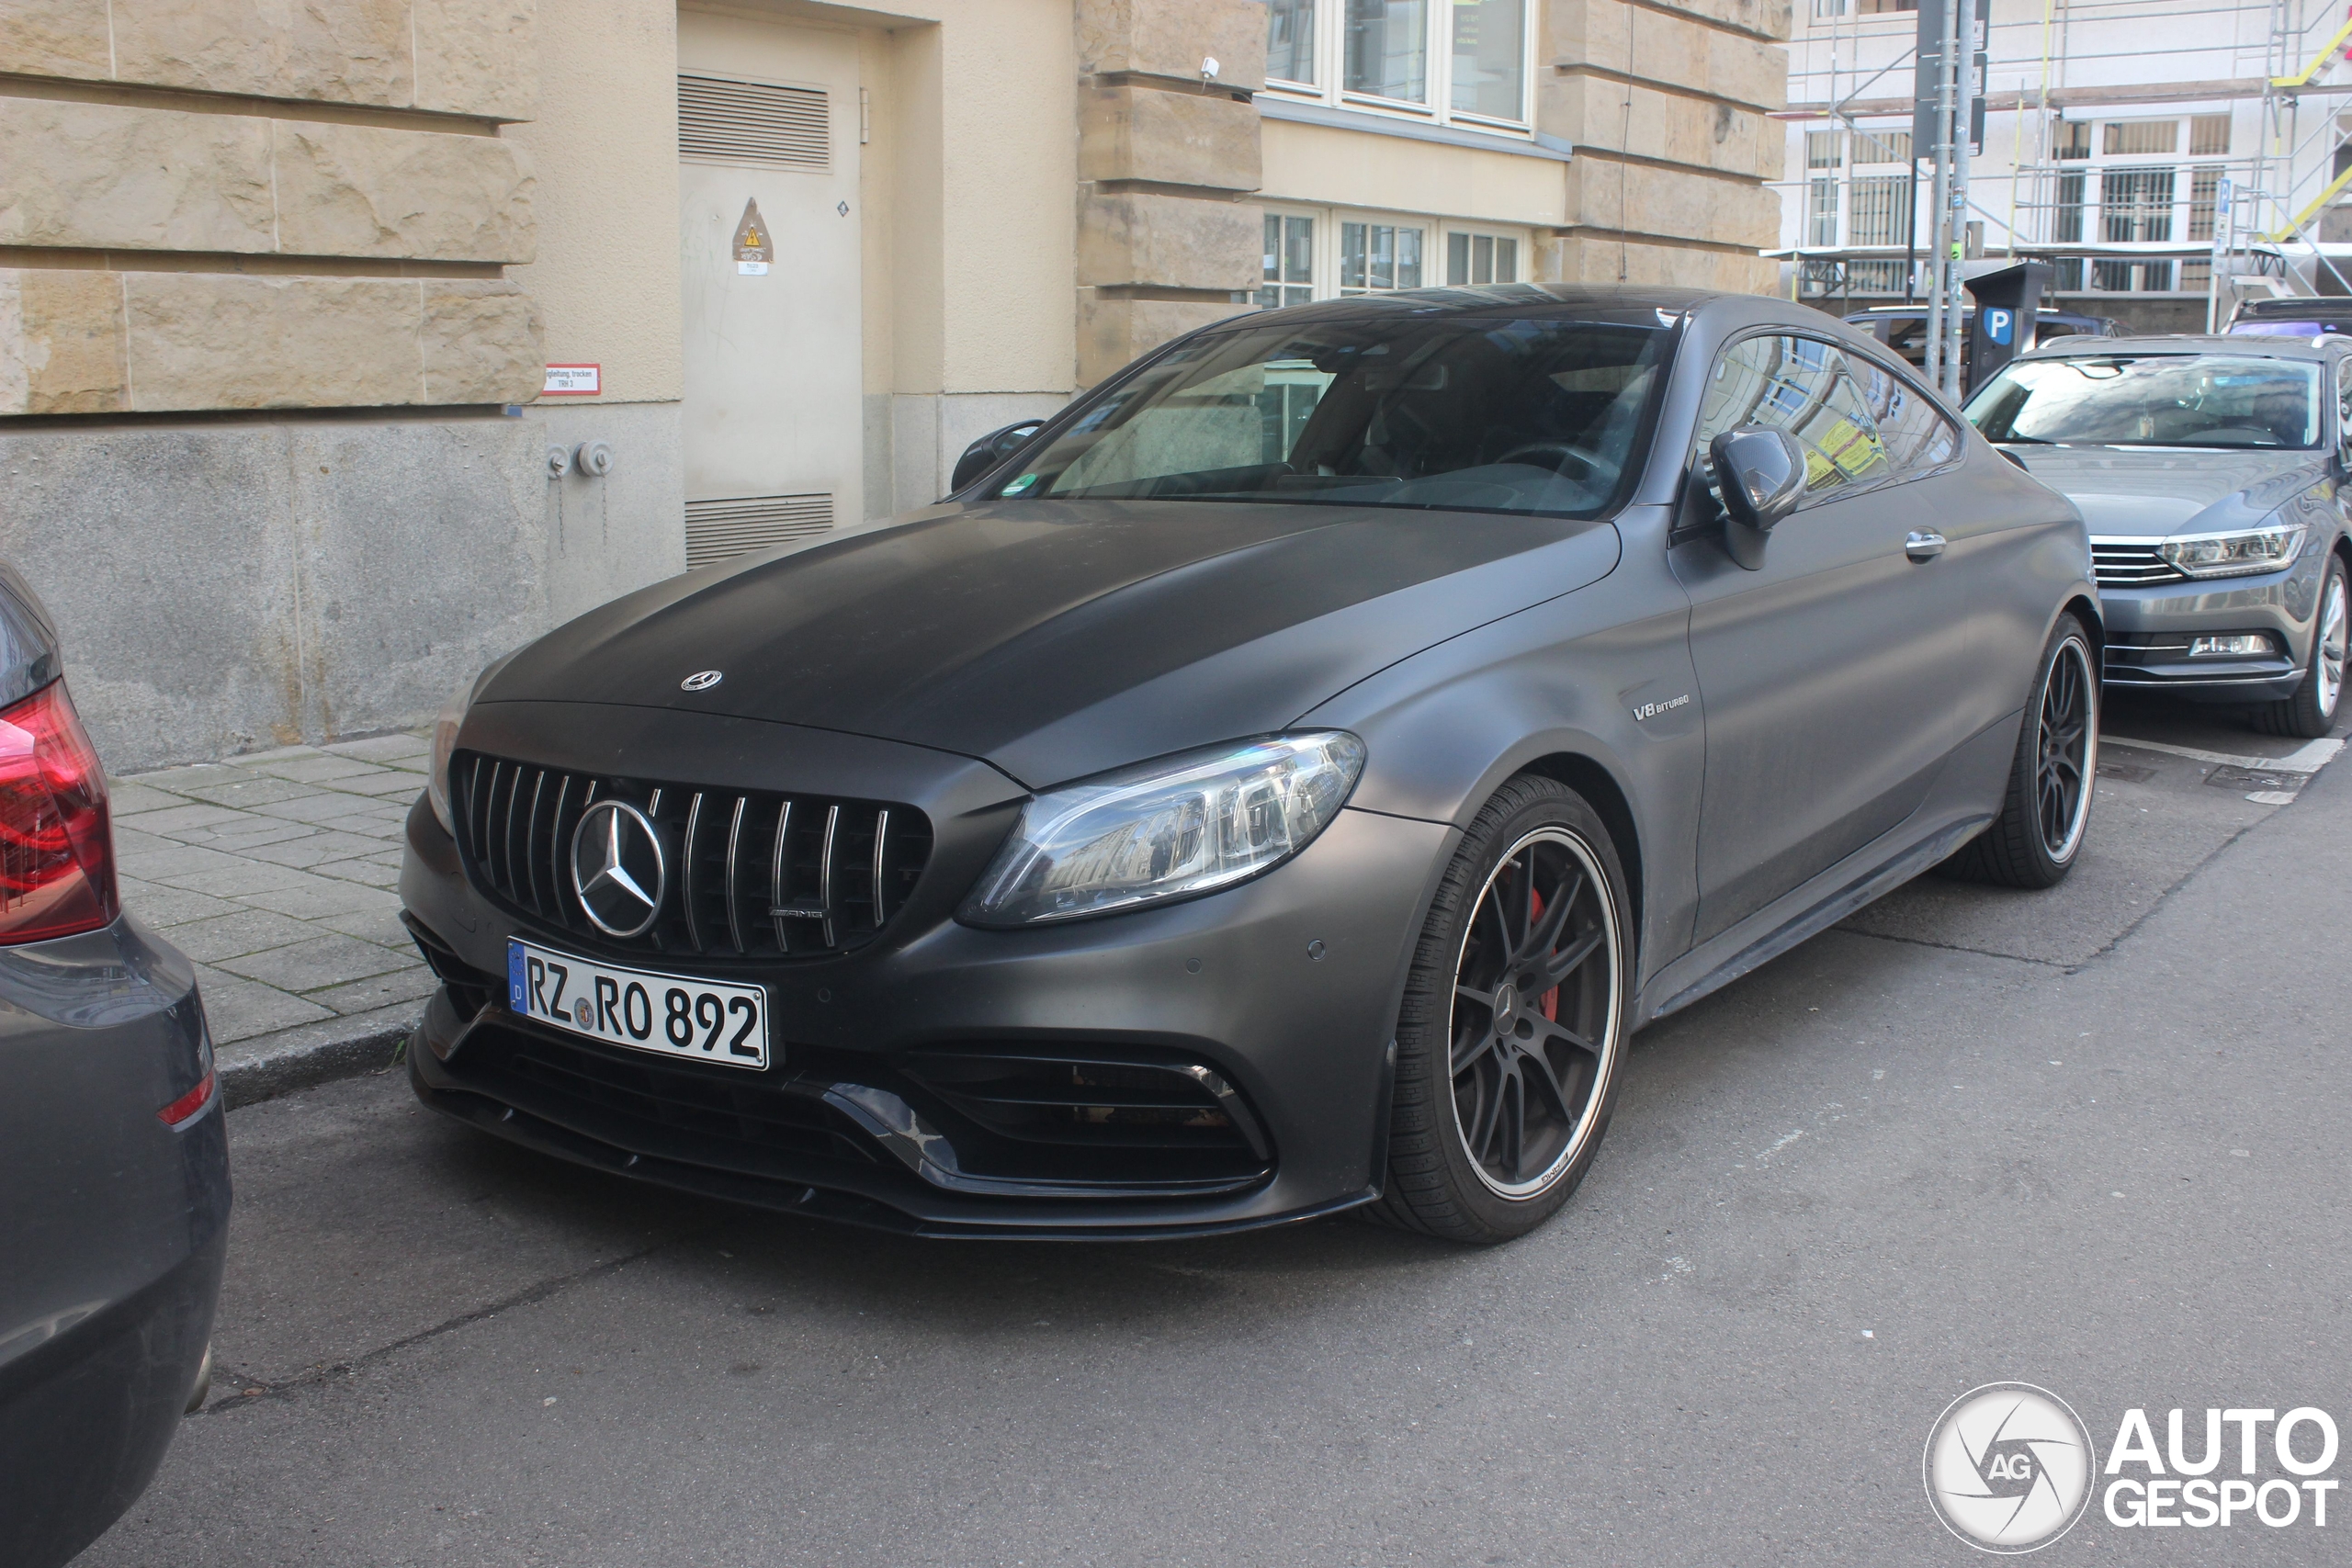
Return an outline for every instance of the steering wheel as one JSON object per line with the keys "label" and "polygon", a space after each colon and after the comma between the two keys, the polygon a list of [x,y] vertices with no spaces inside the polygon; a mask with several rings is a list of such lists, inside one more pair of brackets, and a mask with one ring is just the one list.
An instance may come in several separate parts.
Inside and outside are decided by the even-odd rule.
{"label": "steering wheel", "polygon": [[[1566,440],[1551,439],[1526,443],[1504,453],[1492,461],[1498,465],[1527,460],[1541,455],[1550,459],[1531,466],[1545,467],[1570,478],[1581,477],[1585,481],[1613,484],[1621,466],[1597,452]],[[1571,461],[1586,471],[1582,476],[1566,475],[1563,466]]]}

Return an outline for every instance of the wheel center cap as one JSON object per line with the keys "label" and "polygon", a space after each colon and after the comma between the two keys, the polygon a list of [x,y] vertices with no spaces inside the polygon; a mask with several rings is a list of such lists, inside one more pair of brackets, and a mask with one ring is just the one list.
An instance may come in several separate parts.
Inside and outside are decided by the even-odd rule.
{"label": "wheel center cap", "polygon": [[1498,1033],[1507,1032],[1517,1022],[1520,1008],[1519,995],[1513,986],[1506,984],[1499,987],[1496,993],[1494,1010],[1495,1027]]}

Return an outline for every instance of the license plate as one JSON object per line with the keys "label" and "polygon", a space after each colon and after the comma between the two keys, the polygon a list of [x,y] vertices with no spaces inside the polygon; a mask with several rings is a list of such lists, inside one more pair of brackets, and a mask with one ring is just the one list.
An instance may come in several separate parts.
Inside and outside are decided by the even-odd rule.
{"label": "license plate", "polygon": [[633,1049],[752,1069],[769,1066],[767,1000],[763,987],[736,985],[607,964],[509,939],[509,1002],[513,1011],[575,1034]]}

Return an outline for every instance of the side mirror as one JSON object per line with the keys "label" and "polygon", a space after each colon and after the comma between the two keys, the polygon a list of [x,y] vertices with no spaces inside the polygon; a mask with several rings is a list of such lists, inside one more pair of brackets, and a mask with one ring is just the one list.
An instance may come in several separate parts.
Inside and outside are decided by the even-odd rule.
{"label": "side mirror", "polygon": [[958,459],[951,475],[950,493],[960,491],[1012,456],[1042,428],[1044,420],[1030,419],[1000,428],[974,441]]}
{"label": "side mirror", "polygon": [[1792,435],[1782,429],[1748,425],[1718,434],[1710,444],[1710,455],[1726,519],[1725,546],[1736,562],[1747,570],[1760,569],[1765,540],[1770,530],[1792,512],[1806,490],[1806,467],[1803,451]]}

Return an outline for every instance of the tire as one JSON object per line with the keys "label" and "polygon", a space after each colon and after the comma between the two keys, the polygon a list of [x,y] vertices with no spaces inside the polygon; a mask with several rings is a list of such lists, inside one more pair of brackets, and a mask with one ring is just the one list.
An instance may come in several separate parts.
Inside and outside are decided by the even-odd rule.
{"label": "tire", "polygon": [[2347,575],[2342,557],[2330,555],[2315,616],[2312,646],[2302,682],[2293,694],[2252,710],[2254,727],[2264,733],[2304,739],[2319,739],[2330,733],[2335,725],[2344,682],[2347,618]]}
{"label": "tire", "polygon": [[2087,633],[2071,613],[2061,616],[2038,665],[2002,807],[1991,824],[1940,868],[1956,878],[2026,889],[2047,889],[2066,878],[2086,836],[2094,792],[2100,689]]}
{"label": "tire", "polygon": [[[1464,1244],[1493,1244],[1524,1235],[1559,1209],[1589,1170],[1613,1108],[1631,1023],[1633,945],[1623,871],[1603,821],[1577,794],[1551,779],[1522,774],[1512,779],[1479,811],[1445,871],[1408,970],[1399,1020],[1391,1134],[1383,1195],[1369,1218]],[[1531,999],[1520,988],[1548,976],[1555,984]]]}

